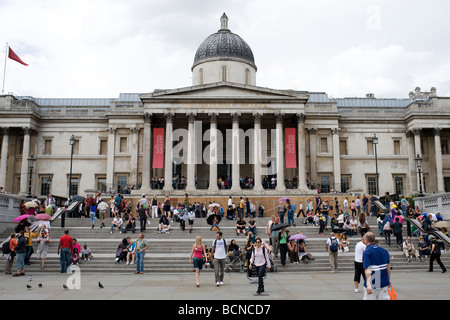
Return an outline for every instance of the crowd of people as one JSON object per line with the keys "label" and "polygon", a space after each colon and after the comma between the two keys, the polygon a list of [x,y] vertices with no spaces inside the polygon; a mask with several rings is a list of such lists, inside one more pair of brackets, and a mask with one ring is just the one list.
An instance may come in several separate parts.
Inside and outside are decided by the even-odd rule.
{"label": "crowd of people", "polygon": [[[196,286],[200,287],[200,271],[205,265],[214,269],[217,287],[223,285],[224,267],[227,260],[239,259],[244,267],[250,273],[253,269],[259,283],[257,293],[264,292],[263,274],[274,266],[274,259],[278,259],[284,269],[288,263],[310,263],[315,257],[308,251],[306,238],[299,229],[292,236],[288,227],[304,224],[318,227],[318,235],[323,237],[326,230],[329,234],[325,242],[325,249],[329,255],[331,272],[338,270],[338,254],[351,252],[354,247],[355,261],[355,293],[358,289],[361,276],[366,281],[372,274],[367,272],[365,258],[367,247],[384,252],[379,240],[375,239],[376,232],[384,240],[386,246],[391,247],[391,234],[395,237],[396,247],[401,250],[409,262],[413,259],[423,262],[428,256],[430,265],[428,271],[432,271],[435,260],[444,272],[447,270],[440,259],[441,245],[436,237],[431,235],[432,231],[440,230],[447,234],[446,227],[436,227],[435,221],[440,220],[438,215],[423,215],[416,206],[413,210],[405,198],[396,203],[386,195],[384,209],[374,205],[375,197],[358,196],[350,202],[347,197],[340,203],[336,197],[334,201],[322,200],[319,194],[303,203],[294,203],[288,198],[280,200],[269,220],[265,226],[257,226],[256,216],[263,217],[265,208],[261,205],[256,205],[247,198],[241,197],[235,204],[229,196],[226,212],[223,207],[213,202],[206,205],[197,202],[191,203],[186,192],[184,201],[173,204],[167,194],[163,202],[158,202],[157,197],[147,199],[145,193],[139,198],[135,208],[119,194],[103,201],[100,193],[95,196],[89,194],[80,208],[79,216],[89,217],[93,229],[97,219],[100,219],[100,228],[106,227],[105,222],[106,218],[113,218],[108,231],[124,233],[136,231],[136,221],[139,220],[140,230],[138,238],[135,242],[129,237],[123,238],[116,250],[115,263],[136,264],[136,273],[140,274],[144,273],[144,255],[150,244],[145,238],[145,232],[152,219],[158,221],[155,226],[159,233],[170,233],[174,228],[174,223],[179,223],[179,229],[183,232],[188,224],[191,234],[195,219],[212,217],[210,230],[216,232],[216,238],[208,249],[199,235],[192,247],[190,259],[196,274]],[[33,253],[33,238],[38,244],[37,253],[41,263],[41,270],[45,268],[45,260],[51,240],[50,233],[50,225],[43,223],[37,231],[30,233],[28,221],[22,220],[9,240],[9,253],[5,270],[5,274],[12,274],[14,257],[17,265],[15,277],[25,275],[24,266],[29,264],[30,258]],[[61,272],[65,274],[71,264],[92,260],[92,253],[86,243],[82,246],[66,230],[64,235],[60,238],[57,252],[60,256]],[[236,236],[245,236],[245,244],[241,249],[234,240],[225,239],[219,225],[222,218],[236,221]],[[404,218],[414,218],[422,224],[422,231],[412,228],[413,236],[418,236],[418,245],[414,246],[411,236],[403,237]],[[373,295],[373,283],[365,282],[365,298],[386,297],[385,285],[381,293]],[[34,208],[35,213],[54,210],[54,202],[50,194],[43,205]],[[372,231],[367,219],[371,216],[376,216],[378,229]],[[350,246],[351,239],[358,236],[360,240],[355,242],[355,247]],[[390,266],[388,253],[385,265]],[[389,266],[385,271],[389,280]],[[263,229],[267,243],[263,239]]]}

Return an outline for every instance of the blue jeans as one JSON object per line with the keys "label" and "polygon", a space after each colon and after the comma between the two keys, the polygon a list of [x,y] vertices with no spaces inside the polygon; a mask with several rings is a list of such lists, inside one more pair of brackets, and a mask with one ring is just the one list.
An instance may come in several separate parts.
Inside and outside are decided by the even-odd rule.
{"label": "blue jeans", "polygon": [[293,213],[288,213],[288,224],[293,225],[294,223],[294,213],[292,212]]}
{"label": "blue jeans", "polygon": [[70,248],[62,248],[60,252],[60,259],[61,269],[61,273],[66,273],[70,265],[70,261],[71,255]]}
{"label": "blue jeans", "polygon": [[26,253],[18,253],[16,254],[17,258],[16,262],[17,264],[17,269],[20,270],[24,269],[24,264],[25,264],[24,262]]}
{"label": "blue jeans", "polygon": [[139,252],[141,251],[136,250],[136,260],[137,272],[143,272],[144,270],[144,261],[145,251]]}
{"label": "blue jeans", "polygon": [[[114,228],[117,226],[113,224],[111,227],[110,231],[113,232],[114,232]],[[124,224],[120,225],[119,229],[122,234],[123,230],[123,225]]]}
{"label": "blue jeans", "polygon": [[90,220],[91,224],[94,224],[95,222],[96,213],[95,212],[91,212],[90,215]]}
{"label": "blue jeans", "polygon": [[284,220],[285,212],[279,212],[280,223],[284,223]]}
{"label": "blue jeans", "polygon": [[264,290],[264,278],[266,267],[266,265],[261,265],[263,266],[254,266],[256,267],[256,271],[258,276],[258,289],[260,289]]}

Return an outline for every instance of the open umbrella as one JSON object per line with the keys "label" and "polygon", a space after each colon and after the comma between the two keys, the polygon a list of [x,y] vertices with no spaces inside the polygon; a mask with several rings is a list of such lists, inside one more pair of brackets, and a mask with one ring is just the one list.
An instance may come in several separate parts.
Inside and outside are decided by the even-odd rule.
{"label": "open umbrella", "polygon": [[440,221],[436,222],[433,226],[439,228],[448,228],[448,222],[446,221]]}
{"label": "open umbrella", "polygon": [[213,225],[214,218],[216,217],[219,222],[221,221],[221,216],[218,214],[211,214],[209,217],[208,215],[207,222],[209,225]]}
{"label": "open umbrella", "polygon": [[278,224],[273,225],[272,229],[270,230],[275,231],[276,231],[280,230],[285,227],[289,227],[291,225],[287,223],[280,223]]}
{"label": "open umbrella", "polygon": [[27,209],[30,208],[35,208],[39,206],[39,204],[38,204],[34,201],[29,201],[24,204]]}
{"label": "open umbrella", "polygon": [[75,201],[79,202],[83,202],[84,198],[78,195],[74,195],[73,197],[72,195],[72,200]]}
{"label": "open umbrella", "polygon": [[43,213],[39,214],[38,214],[34,217],[38,220],[48,220],[52,217],[50,215]]}
{"label": "open umbrella", "polygon": [[308,239],[306,238],[308,237],[303,234],[296,234],[291,236],[290,235],[289,240],[303,240]]}
{"label": "open umbrella", "polygon": [[23,215],[19,216],[14,219],[13,222],[18,222],[26,219],[32,215],[26,214]]}
{"label": "open umbrella", "polygon": [[216,207],[220,208],[221,206],[221,205],[217,203],[216,203],[209,204],[209,207]]}
{"label": "open umbrella", "polygon": [[335,233],[339,233],[346,232],[346,229],[342,228],[334,228],[332,231]]}
{"label": "open umbrella", "polygon": [[290,202],[290,198],[287,197],[283,197],[279,199],[278,198],[278,202],[286,202],[288,199]]}

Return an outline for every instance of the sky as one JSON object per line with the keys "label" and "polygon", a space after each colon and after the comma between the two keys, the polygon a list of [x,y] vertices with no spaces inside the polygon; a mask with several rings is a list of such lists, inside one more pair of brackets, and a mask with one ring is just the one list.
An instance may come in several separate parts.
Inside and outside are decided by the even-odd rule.
{"label": "sky", "polygon": [[[408,98],[408,93],[419,86],[424,92],[435,86],[438,96],[450,96],[450,43],[449,39],[450,21],[447,16],[450,8],[450,1],[444,0],[423,1],[411,0],[318,0],[314,1],[292,0],[125,0],[0,0],[0,74],[5,76],[5,93],[40,98],[117,98],[120,93],[148,93],[158,89],[171,89],[192,86],[191,70],[196,50],[205,39],[220,28],[220,18],[225,11],[229,19],[229,29],[245,40],[252,49],[257,67],[256,85],[262,87],[327,93],[331,98],[362,97],[371,92],[377,98]],[[6,42],[29,67],[9,59],[5,59]]]}

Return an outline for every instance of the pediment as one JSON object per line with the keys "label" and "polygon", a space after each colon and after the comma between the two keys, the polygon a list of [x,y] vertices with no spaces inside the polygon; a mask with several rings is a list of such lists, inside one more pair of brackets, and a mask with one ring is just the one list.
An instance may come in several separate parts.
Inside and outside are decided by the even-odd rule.
{"label": "pediment", "polygon": [[154,92],[140,95],[140,97],[143,102],[171,100],[176,100],[180,101],[185,100],[239,100],[263,100],[280,101],[284,100],[295,101],[299,100],[305,102],[309,99],[306,93],[290,90],[279,90],[238,84],[225,82],[217,83],[167,90],[155,90]]}

